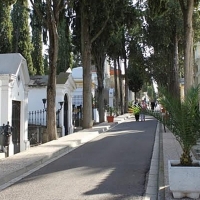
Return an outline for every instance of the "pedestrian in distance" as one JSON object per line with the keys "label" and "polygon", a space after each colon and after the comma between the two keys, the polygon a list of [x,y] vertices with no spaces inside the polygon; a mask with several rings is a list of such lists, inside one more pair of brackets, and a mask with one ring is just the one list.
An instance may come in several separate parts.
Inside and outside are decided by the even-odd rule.
{"label": "pedestrian in distance", "polygon": [[151,102],[151,110],[154,111],[155,106],[155,102],[153,102],[155,101]]}
{"label": "pedestrian in distance", "polygon": [[140,107],[141,105],[141,110],[140,114],[141,118],[141,121],[145,121],[145,115],[147,107],[147,105],[145,101],[143,100],[142,99],[141,103]]}
{"label": "pedestrian in distance", "polygon": [[137,99],[134,104],[133,108],[134,112],[133,110],[135,117],[136,121],[140,121],[139,120],[141,108],[140,104]]}

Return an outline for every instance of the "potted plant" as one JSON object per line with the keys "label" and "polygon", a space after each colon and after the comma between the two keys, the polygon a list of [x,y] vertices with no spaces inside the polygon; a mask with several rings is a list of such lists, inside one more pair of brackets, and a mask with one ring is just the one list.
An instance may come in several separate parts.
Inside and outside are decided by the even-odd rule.
{"label": "potted plant", "polygon": [[131,113],[133,113],[135,117],[136,121],[139,121],[139,117],[141,109],[141,108],[138,104],[134,104],[134,105],[129,104],[128,112]]}
{"label": "potted plant", "polygon": [[114,108],[113,107],[109,107],[108,110],[109,115],[107,116],[107,120],[110,124],[110,122],[114,122]]}
{"label": "potted plant", "polygon": [[182,155],[180,156],[180,160],[169,160],[168,163],[169,181],[169,185],[170,189],[173,194],[174,198],[180,198],[185,197],[194,198],[198,198],[200,193],[200,180],[199,176],[200,172],[200,161],[194,160],[192,159],[191,150],[194,145],[196,145],[197,141],[200,137],[200,118],[199,103],[200,85],[191,87],[188,91],[183,101],[170,95],[166,90],[161,90],[162,97],[160,99],[160,103],[165,109],[168,114],[167,117],[163,117],[159,114],[155,112],[147,111],[151,114],[156,118],[160,120],[174,135],[182,148]]}

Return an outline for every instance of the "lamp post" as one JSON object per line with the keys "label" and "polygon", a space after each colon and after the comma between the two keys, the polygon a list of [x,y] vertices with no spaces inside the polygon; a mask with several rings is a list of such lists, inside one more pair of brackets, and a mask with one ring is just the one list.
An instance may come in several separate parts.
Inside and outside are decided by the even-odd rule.
{"label": "lamp post", "polygon": [[43,98],[45,99],[42,99],[42,101],[44,105],[44,109],[46,112],[46,107],[45,107],[47,99]]}
{"label": "lamp post", "polygon": [[56,114],[58,115],[58,122],[57,126],[59,129],[59,116],[61,109],[62,111],[63,103],[65,102],[59,102],[60,106],[61,107],[57,110]]}
{"label": "lamp post", "polygon": [[[44,98],[42,100],[44,107],[44,109],[42,113],[43,113],[43,125],[45,125],[45,122],[47,127],[47,116],[45,114],[46,110],[47,112],[46,105],[47,100],[48,99]],[[46,122],[44,121],[46,118]]]}

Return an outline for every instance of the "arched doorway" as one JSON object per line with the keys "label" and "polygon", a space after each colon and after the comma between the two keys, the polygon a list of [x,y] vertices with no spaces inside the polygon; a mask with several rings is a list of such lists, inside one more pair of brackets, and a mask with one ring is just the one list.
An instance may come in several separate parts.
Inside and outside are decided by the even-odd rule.
{"label": "arched doorway", "polygon": [[65,131],[65,135],[68,135],[68,99],[67,94],[65,94],[64,101],[64,123]]}

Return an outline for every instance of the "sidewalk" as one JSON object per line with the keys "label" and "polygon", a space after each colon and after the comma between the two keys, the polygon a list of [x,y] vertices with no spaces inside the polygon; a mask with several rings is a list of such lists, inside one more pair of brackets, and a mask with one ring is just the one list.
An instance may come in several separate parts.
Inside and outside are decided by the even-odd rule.
{"label": "sidewalk", "polygon": [[[175,198],[174,199],[171,192],[169,189],[168,170],[168,160],[179,160],[180,157],[182,153],[182,149],[181,149],[180,145],[173,134],[166,128],[166,132],[164,132],[162,124],[160,124],[160,157],[159,176],[159,185],[158,196],[158,200],[174,200]],[[200,146],[198,143],[195,147],[194,145],[193,152],[195,154],[192,154],[193,158],[194,159],[198,159],[199,161],[199,158],[195,152],[197,151],[195,150],[200,148]],[[182,198],[182,200],[191,200],[191,198]],[[195,200],[200,200],[200,198],[199,198]]]}
{"label": "sidewalk", "polygon": [[76,148],[93,139],[101,133],[106,131],[110,129],[126,119],[132,115],[130,114],[125,114],[114,118],[114,122],[110,123],[104,122],[94,126],[90,129],[85,129],[74,133],[49,142],[35,147],[31,147],[31,148],[27,150],[4,159],[0,159],[0,190],[6,187],[10,181],[15,181],[15,179],[22,175],[25,175],[36,168],[48,162],[52,161],[52,159],[56,159],[68,153]]}

